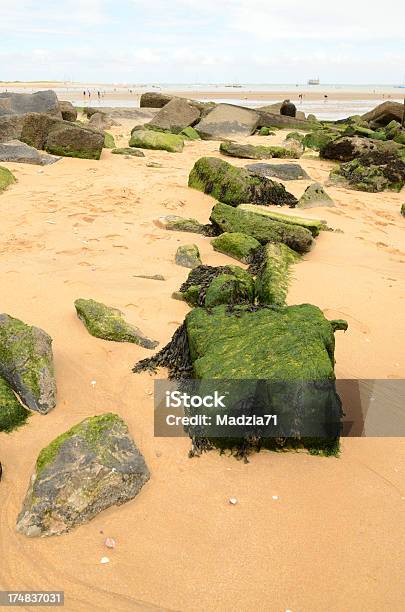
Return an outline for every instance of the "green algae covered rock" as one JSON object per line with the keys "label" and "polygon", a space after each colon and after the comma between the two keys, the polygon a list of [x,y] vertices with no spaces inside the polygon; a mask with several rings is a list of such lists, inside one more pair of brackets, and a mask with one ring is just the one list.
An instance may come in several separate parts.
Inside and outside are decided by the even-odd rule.
{"label": "green algae covered rock", "polygon": [[199,134],[198,133],[193,127],[189,126],[185,128],[180,132],[180,136],[183,136],[185,139],[190,140],[199,140],[201,139]]}
{"label": "green algae covered rock", "polygon": [[108,413],[88,418],[54,440],[39,454],[23,505],[17,520],[17,531],[30,537],[58,535],[69,531],[76,526],[88,522],[100,512],[114,505],[120,505],[134,498],[149,479],[150,473],[142,455],[130,435],[126,424],[118,415]]}
{"label": "green algae covered rock", "polygon": [[317,219],[304,218],[294,214],[294,215],[287,214],[246,204],[240,206],[241,210],[250,212],[254,214],[259,214],[276,221],[303,227],[309,230],[314,237],[318,236],[320,232],[326,228],[325,222]]}
{"label": "green algae covered rock", "polygon": [[268,127],[261,127],[258,131],[258,135],[263,136],[268,136],[275,135],[275,132],[273,131]]}
{"label": "green algae covered rock", "polygon": [[299,256],[287,246],[281,243],[270,243],[262,247],[261,251],[257,255],[255,264],[256,270],[255,292],[258,303],[279,306],[285,306],[288,287],[290,265],[299,261]]}
{"label": "green algae covered rock", "polygon": [[14,176],[11,171],[6,168],[2,166],[0,166],[0,193],[2,193],[8,187],[12,184],[16,182],[16,180]]}
{"label": "green algae covered rock", "polygon": [[125,147],[121,148],[113,148],[111,152],[113,154],[122,155],[126,155],[136,157],[145,157],[145,155],[143,151],[134,148],[128,147]]}
{"label": "green algae covered rock", "polygon": [[44,148],[48,153],[59,156],[73,157],[83,159],[90,159],[99,160],[104,143],[104,135],[94,130],[78,126],[69,122],[62,122],[51,129],[46,140]]}
{"label": "green algae covered rock", "polygon": [[291,140],[293,140],[303,143],[305,136],[305,134],[300,132],[294,131],[288,133],[285,138],[286,141]]}
{"label": "green algae covered rock", "polygon": [[212,239],[211,242],[213,249],[234,258],[244,263],[249,263],[252,255],[255,250],[260,247],[260,243],[253,237],[239,232],[225,232],[219,236]]}
{"label": "green algae covered rock", "polygon": [[324,147],[331,142],[338,138],[341,134],[341,132],[337,130],[336,131],[327,129],[317,129],[305,135],[302,141],[304,147],[312,149],[318,151]]}
{"label": "green algae covered rock", "polygon": [[327,193],[323,187],[320,183],[313,183],[307,187],[300,199],[296,208],[330,207],[334,207],[335,205],[333,200]]}
{"label": "green algae covered rock", "polygon": [[8,383],[0,376],[0,432],[10,433],[10,432],[24,424],[27,420],[30,412],[20,404]]}
{"label": "green algae covered rock", "polygon": [[[182,299],[192,306],[205,306],[223,303],[230,304],[250,302],[253,303],[254,297],[254,284],[252,276],[248,272],[237,266],[219,266],[215,267],[204,265],[200,265],[191,271],[187,279],[180,288],[180,291],[172,295],[177,299]],[[221,280],[214,283],[219,276]]]}
{"label": "green algae covered rock", "polygon": [[376,131],[371,129],[367,127],[356,125],[352,125],[347,127],[343,134],[343,135],[348,136],[353,136],[357,135],[372,139],[373,140],[386,140],[387,137],[384,131]]}
{"label": "green algae covered rock", "polygon": [[238,168],[218,158],[203,157],[196,162],[189,176],[189,187],[196,189],[212,196],[223,203],[235,206],[244,203],[253,203],[267,205],[271,204],[295,206],[297,202],[296,198],[290,193],[281,184],[261,176],[257,176],[242,168]]}
{"label": "green algae covered rock", "polygon": [[52,348],[52,340],[48,334],[39,328],[30,326],[21,321],[6,314],[0,314],[0,374],[19,397],[25,406],[42,414],[46,414],[56,406],[56,385],[55,381]]}
{"label": "green algae covered rock", "polygon": [[161,228],[173,231],[179,231],[195,233],[201,234],[205,234],[208,230],[206,226],[202,224],[194,218],[185,218],[175,215],[166,215],[166,216],[158,218],[155,223]]}
{"label": "green algae covered rock", "polygon": [[164,150],[170,152],[182,152],[184,147],[184,140],[181,136],[174,134],[155,131],[146,129],[148,130],[136,130],[132,132],[132,135],[129,143],[130,147],[135,147],[156,150]]}
{"label": "green algae covered rock", "polygon": [[381,143],[388,146],[386,147],[369,151],[358,158],[340,165],[340,168],[331,172],[330,177],[331,181],[336,184],[346,186],[357,190],[369,192],[380,192],[386,190],[390,190],[399,192],[405,184],[405,148],[401,149],[394,143]]}
{"label": "green algae covered rock", "polygon": [[240,207],[235,208],[222,203],[217,203],[212,210],[210,219],[214,226],[223,232],[241,232],[254,238],[263,244],[270,242],[282,242],[299,253],[304,253],[310,250],[313,242],[312,234],[307,228],[289,223],[277,221],[259,211],[245,210]]}
{"label": "green algae covered rock", "polygon": [[104,141],[104,148],[115,149],[116,145],[115,142],[113,135],[107,132],[105,132]]}
{"label": "green algae covered rock", "polygon": [[247,145],[227,142],[223,142],[220,146],[220,152],[225,155],[238,158],[253,159],[289,158],[298,158],[299,156],[296,151],[287,147],[277,146],[263,146],[261,145],[257,146],[246,144]]}
{"label": "green algae covered rock", "polygon": [[136,344],[149,349],[155,348],[158,343],[148,338],[136,327],[126,322],[123,313],[116,308],[110,307],[91,299],[79,299],[75,301],[75,306],[78,317],[84,324],[91,335],[106,340],[120,342],[127,342]]}
{"label": "green algae covered rock", "polygon": [[195,268],[201,264],[201,260],[199,250],[196,244],[187,244],[179,246],[176,253],[175,260],[176,264],[184,267],[191,268]]}

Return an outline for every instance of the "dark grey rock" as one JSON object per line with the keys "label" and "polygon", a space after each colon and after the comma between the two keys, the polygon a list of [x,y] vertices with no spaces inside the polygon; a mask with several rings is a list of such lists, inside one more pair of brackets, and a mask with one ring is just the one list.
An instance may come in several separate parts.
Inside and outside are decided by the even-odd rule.
{"label": "dark grey rock", "polygon": [[274,164],[258,163],[256,164],[250,164],[244,167],[249,171],[262,176],[278,178],[282,180],[289,180],[310,179],[309,175],[306,172],[299,164],[292,163],[290,164]]}
{"label": "dark grey rock", "polygon": [[230,104],[219,104],[205,117],[194,127],[203,139],[212,140],[236,136],[248,136],[253,134],[259,123],[259,114],[254,110]]}
{"label": "dark grey rock", "polygon": [[74,122],[77,120],[78,113],[76,109],[71,102],[67,101],[61,101],[60,100],[59,105],[63,120]]}
{"label": "dark grey rock", "polygon": [[0,162],[8,162],[23,163],[39,165],[46,165],[54,163],[62,158],[40,152],[36,149],[18,140],[14,140],[0,144]]}
{"label": "dark grey rock", "polygon": [[151,129],[163,130],[167,130],[174,133],[179,133],[186,127],[194,125],[200,119],[200,111],[189,104],[186,100],[179,98],[174,98],[161,109],[149,124]]}
{"label": "dark grey rock", "polygon": [[24,122],[24,116],[16,115],[7,115],[1,116],[0,114],[0,142],[7,142],[13,140],[20,139],[23,126]]}
{"label": "dark grey rock", "polygon": [[14,93],[10,92],[0,93],[0,115],[14,114],[21,115],[32,112],[43,113],[61,117],[59,102],[55,92],[51,90],[45,90],[32,94]]}

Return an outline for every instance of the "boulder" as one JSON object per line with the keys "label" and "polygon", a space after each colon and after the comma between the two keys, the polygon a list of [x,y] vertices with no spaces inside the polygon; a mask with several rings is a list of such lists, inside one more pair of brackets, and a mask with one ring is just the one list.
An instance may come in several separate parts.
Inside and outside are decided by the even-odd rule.
{"label": "boulder", "polygon": [[7,115],[1,116],[0,114],[0,143],[5,142],[12,140],[20,139],[23,126],[24,122],[24,116],[16,115]]}
{"label": "boulder", "polygon": [[0,376],[0,433],[2,432],[9,433],[22,425],[26,422],[29,415],[29,411],[21,405],[9,384]]}
{"label": "boulder", "polygon": [[386,101],[376,107],[372,110],[362,115],[361,120],[380,126],[385,126],[394,120],[400,122],[402,122],[404,111],[404,104],[402,103],[390,101]]}
{"label": "boulder", "polygon": [[[19,139],[30,146],[40,150],[44,150],[49,135],[52,129],[56,129],[62,125],[67,125],[72,129],[76,129],[76,126],[70,122],[63,122],[63,120],[57,118],[46,114],[30,113],[23,117],[24,121],[22,127],[21,134]],[[77,129],[81,129],[78,126]]]}
{"label": "boulder", "polygon": [[173,99],[173,95],[156,92],[146,92],[141,95],[140,100],[140,107],[161,108],[167,104]]}
{"label": "boulder", "polygon": [[253,303],[254,297],[254,282],[252,277],[248,272],[237,266],[221,266],[213,267],[211,266],[201,265],[191,270],[187,279],[180,287],[180,291],[173,294],[173,298],[185,300],[189,305],[194,306],[198,305],[207,307],[220,304]]}
{"label": "boulder", "polygon": [[296,208],[330,207],[335,207],[335,204],[331,197],[327,194],[322,185],[318,183],[314,183],[309,185],[299,200]]}
{"label": "boulder", "polygon": [[237,206],[242,203],[249,202],[266,205],[284,205],[295,206],[297,199],[287,191],[283,185],[264,177],[255,175],[242,168],[238,168],[218,158],[203,157],[196,162],[189,176],[188,186],[211,195],[218,200],[232,206]]}
{"label": "boulder", "polygon": [[158,218],[155,223],[157,226],[167,230],[188,232],[201,234],[205,235],[207,231],[207,226],[202,224],[194,218],[185,218],[175,215],[169,215],[162,217]]}
{"label": "boulder", "polygon": [[351,137],[346,137],[345,136],[333,140],[320,148],[320,158],[343,161],[350,161],[358,157],[367,151],[374,150],[377,148],[378,142],[357,136]]}
{"label": "boulder", "polygon": [[164,150],[170,152],[182,152],[184,145],[184,141],[181,136],[169,133],[158,132],[151,130],[134,130],[130,140],[130,147],[135,147],[156,150]]}
{"label": "boulder", "polygon": [[6,314],[0,314],[0,374],[18,395],[25,406],[42,414],[46,414],[56,406],[56,385],[55,381],[52,348],[52,339],[46,332],[39,328],[28,325],[17,319],[13,318]]}
{"label": "boulder", "polygon": [[[295,114],[291,114],[285,113],[280,111],[285,103],[290,101],[285,100],[285,101],[263,106],[258,107],[255,109],[261,112],[265,112],[275,114],[280,114],[286,116],[290,116],[302,120],[306,119],[305,113],[301,111],[297,111],[295,106],[296,105],[292,104],[295,110]],[[292,108],[290,112],[293,112]],[[313,115],[310,117],[314,117]]]}
{"label": "boulder", "polygon": [[120,125],[108,115],[103,112],[99,112],[92,115],[89,120],[88,126],[101,132],[103,132],[109,129],[113,126]]}
{"label": "boulder", "polygon": [[143,151],[134,148],[128,147],[124,147],[122,148],[116,148],[112,149],[111,153],[113,154],[122,155],[126,155],[134,157],[145,157],[145,155]]}
{"label": "boulder", "polygon": [[68,532],[76,526],[87,522],[104,510],[114,505],[120,505],[134,498],[150,478],[150,473],[143,457],[129,433],[127,425],[117,414],[108,413],[88,418],[53,440],[39,455],[17,522],[17,531],[30,537],[58,535]]}
{"label": "boulder", "polygon": [[280,108],[280,114],[285,116],[292,117],[296,117],[297,110],[295,105],[289,100],[284,100]]}
{"label": "boulder", "polygon": [[189,104],[186,100],[179,98],[173,98],[158,112],[149,124],[149,127],[154,130],[161,131],[168,131],[176,134],[180,133],[183,129],[193,125],[200,119],[200,112],[194,107]]}
{"label": "boulder", "polygon": [[279,146],[261,146],[263,145],[256,146],[248,144],[242,144],[223,142],[220,146],[220,152],[225,155],[233,157],[249,159],[260,159],[283,158],[297,158],[301,156],[297,152],[297,151],[287,145],[287,147]]}
{"label": "boulder", "polygon": [[104,148],[115,149],[116,147],[115,140],[112,134],[105,132],[104,137]]}
{"label": "boulder", "polygon": [[311,130],[315,124],[303,118],[285,116],[278,113],[265,111],[260,109],[255,109],[259,116],[257,128],[266,127],[270,128],[295,129],[300,129],[306,131]]}
{"label": "boulder", "polygon": [[288,289],[289,273],[290,266],[299,260],[299,256],[291,249],[286,245],[282,243],[269,243],[261,248],[260,252],[257,252],[255,266],[256,277],[255,284],[255,293],[259,304],[276,306],[281,307],[286,305],[286,298]]}
{"label": "boulder", "polygon": [[104,143],[104,135],[93,130],[77,126],[68,122],[62,122],[64,123],[51,129],[46,140],[45,146],[45,150],[50,153],[56,155],[86,159],[100,159],[101,154]]}
{"label": "boulder", "polygon": [[179,246],[176,253],[175,260],[176,264],[188,268],[194,268],[202,264],[201,260],[199,250],[196,244],[187,244]]}
{"label": "boulder", "polygon": [[17,181],[11,171],[4,167],[0,166],[0,194],[5,190],[11,185]]}
{"label": "boulder", "polygon": [[326,225],[325,222],[317,219],[307,218],[301,217],[296,215],[292,215],[288,213],[282,213],[249,204],[244,204],[239,207],[241,210],[250,212],[255,214],[260,215],[272,220],[305,228],[310,231],[313,237],[317,237],[322,230],[326,229]]}
{"label": "boulder", "polygon": [[18,140],[15,140],[0,144],[0,162],[6,162],[23,163],[39,165],[46,165],[54,163],[62,158],[42,153],[36,149]]}
{"label": "boulder", "polygon": [[60,101],[59,104],[60,109],[62,117],[62,119],[67,121],[74,122],[77,120],[78,113],[76,108],[75,108],[71,102],[67,101]]}
{"label": "boulder", "polygon": [[271,128],[265,127],[261,127],[257,132],[258,135],[263,136],[268,136],[275,135],[275,132],[270,129]]}
{"label": "boulder", "polygon": [[84,112],[89,120],[94,114],[102,113],[107,120],[120,122],[118,121],[122,119],[129,119],[135,121],[140,125],[147,123],[156,115],[159,109],[153,108],[118,107],[102,107],[102,112],[99,107],[97,108],[89,107],[85,107]]}
{"label": "boulder", "polygon": [[76,299],[75,306],[78,317],[84,324],[86,328],[92,336],[106,340],[118,342],[127,342],[136,344],[149,349],[155,348],[159,343],[149,339],[136,327],[126,322],[123,313],[116,308],[110,307],[91,299]]}
{"label": "boulder", "polygon": [[253,253],[260,247],[260,243],[253,237],[241,232],[224,232],[224,233],[212,239],[211,243],[215,251],[223,253],[243,263],[250,263]]}
{"label": "boulder", "polygon": [[181,136],[188,140],[200,140],[200,137],[198,133],[193,127],[189,126],[185,128],[180,132]]}
{"label": "boulder", "polygon": [[21,115],[32,112],[49,114],[60,118],[61,116],[58,99],[54,91],[49,90],[45,91],[41,91],[31,94],[14,93],[10,92],[0,93],[0,115],[6,115],[10,114]]}
{"label": "boulder", "polygon": [[302,142],[305,148],[309,148],[318,151],[326,146],[330,143],[335,140],[341,136],[341,132],[339,130],[321,129],[317,129],[305,135]]}
{"label": "boulder", "polygon": [[310,250],[313,242],[312,234],[310,230],[302,226],[275,220],[264,214],[257,208],[246,210],[240,207],[235,208],[222,203],[217,203],[212,210],[210,218],[212,224],[222,232],[240,232],[253,237],[262,244],[269,242],[282,242],[299,253],[304,253]]}
{"label": "boulder", "polygon": [[201,137],[206,140],[219,140],[224,137],[247,136],[252,135],[258,126],[259,116],[257,112],[253,110],[238,106],[229,104],[219,104],[205,117],[194,127]]}
{"label": "boulder", "polygon": [[284,164],[274,164],[258,163],[256,164],[250,164],[244,167],[252,173],[267,177],[274,177],[283,180],[289,180],[310,179],[309,175],[306,172],[300,165],[294,163]]}

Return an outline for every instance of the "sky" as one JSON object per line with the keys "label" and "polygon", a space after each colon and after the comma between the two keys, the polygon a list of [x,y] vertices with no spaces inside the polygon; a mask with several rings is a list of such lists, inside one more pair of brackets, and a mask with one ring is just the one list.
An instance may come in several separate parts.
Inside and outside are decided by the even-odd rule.
{"label": "sky", "polygon": [[399,84],[405,82],[405,2],[401,0],[385,0],[377,5],[370,0],[191,0],[42,0],[0,0],[0,80],[50,80],[137,84],[144,83],[304,83],[310,78],[320,77],[322,83],[367,84]]}

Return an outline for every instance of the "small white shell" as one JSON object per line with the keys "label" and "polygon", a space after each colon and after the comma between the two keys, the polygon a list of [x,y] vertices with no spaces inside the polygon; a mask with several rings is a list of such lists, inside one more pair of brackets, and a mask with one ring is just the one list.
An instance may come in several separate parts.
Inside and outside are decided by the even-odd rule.
{"label": "small white shell", "polygon": [[108,561],[110,561],[108,557],[102,557],[100,561],[101,564],[106,564],[110,562]]}

